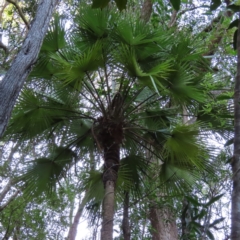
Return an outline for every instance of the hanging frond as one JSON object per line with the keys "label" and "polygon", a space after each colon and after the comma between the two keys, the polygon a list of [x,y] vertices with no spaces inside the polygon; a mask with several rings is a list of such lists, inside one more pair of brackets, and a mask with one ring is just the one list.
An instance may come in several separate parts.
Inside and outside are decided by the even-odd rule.
{"label": "hanging frond", "polygon": [[48,194],[56,190],[56,185],[65,175],[65,173],[69,168],[76,157],[75,153],[71,150],[67,148],[59,147],[54,147],[51,151],[49,157],[42,157],[34,160],[26,170],[26,173],[17,180],[25,182],[25,188],[24,192],[27,194],[30,194],[34,196],[38,196],[44,192]]}

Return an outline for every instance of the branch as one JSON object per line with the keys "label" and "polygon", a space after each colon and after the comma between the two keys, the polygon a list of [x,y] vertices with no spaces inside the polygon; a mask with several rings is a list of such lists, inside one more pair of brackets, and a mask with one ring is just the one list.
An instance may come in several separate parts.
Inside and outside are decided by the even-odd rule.
{"label": "branch", "polygon": [[25,24],[28,30],[30,29],[30,26],[22,11],[22,10],[16,1],[17,0],[5,0],[8,2],[14,5],[18,11],[19,14],[21,18]]}
{"label": "branch", "polygon": [[169,29],[171,27],[175,24],[177,17],[177,15],[178,11],[174,10],[173,10],[171,18],[169,23],[168,24]]}
{"label": "branch", "polygon": [[0,206],[0,211],[1,211],[11,203],[9,202],[12,202],[16,197],[18,195],[20,191],[18,189],[8,200],[7,202]]}

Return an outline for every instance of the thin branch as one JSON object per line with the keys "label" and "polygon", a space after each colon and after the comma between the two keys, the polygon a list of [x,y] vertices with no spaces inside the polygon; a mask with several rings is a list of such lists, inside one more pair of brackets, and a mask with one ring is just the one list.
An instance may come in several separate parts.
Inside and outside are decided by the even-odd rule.
{"label": "thin branch", "polygon": [[13,0],[5,0],[8,2],[14,5],[18,11],[19,15],[25,24],[28,30],[30,29],[30,26],[27,20],[22,11],[22,10],[18,4],[17,1]]}
{"label": "thin branch", "polygon": [[168,24],[169,29],[170,27],[174,27],[172,26],[176,23],[177,17],[177,15],[178,11],[174,10],[173,10],[170,21]]}
{"label": "thin branch", "polygon": [[8,200],[7,202],[0,206],[0,211],[1,211],[9,205],[10,203],[11,202],[15,199],[20,192],[20,190],[17,190]]}

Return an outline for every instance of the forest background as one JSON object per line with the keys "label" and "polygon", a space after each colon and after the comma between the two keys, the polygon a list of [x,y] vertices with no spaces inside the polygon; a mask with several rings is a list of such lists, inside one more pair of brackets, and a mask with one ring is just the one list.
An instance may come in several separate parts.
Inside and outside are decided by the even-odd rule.
{"label": "forest background", "polygon": [[[2,239],[77,239],[77,226],[84,218],[89,223],[89,239],[121,239],[237,239],[240,234],[239,212],[240,184],[238,150],[240,146],[238,124],[234,124],[239,118],[238,59],[237,36],[239,2],[223,1],[112,1],[9,1],[0,1],[0,13],[1,25],[0,40],[1,106],[0,115],[1,135],[5,131],[1,141],[0,235]],[[6,129],[6,123],[12,111],[12,117]],[[232,214],[230,208],[232,200]]]}

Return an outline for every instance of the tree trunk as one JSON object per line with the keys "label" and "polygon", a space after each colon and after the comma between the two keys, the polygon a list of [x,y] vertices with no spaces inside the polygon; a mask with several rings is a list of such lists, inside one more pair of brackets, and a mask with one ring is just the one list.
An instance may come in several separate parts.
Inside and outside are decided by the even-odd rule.
{"label": "tree trunk", "polygon": [[101,240],[112,240],[113,238],[113,229],[114,211],[114,207],[115,187],[117,179],[117,175],[119,167],[120,161],[120,146],[115,140],[112,136],[110,132],[105,132],[104,135],[105,139],[104,144],[104,167],[103,180],[105,191],[105,195],[103,200],[102,211],[103,211],[102,218]]}
{"label": "tree trunk", "polygon": [[39,3],[35,19],[31,22],[31,27],[20,51],[17,55],[10,68],[3,79],[0,83],[0,137],[2,136],[5,130],[9,120],[13,107],[25,81],[32,68],[32,67],[36,60],[42,44],[43,39],[48,28],[49,22],[53,12],[54,8],[58,1],[59,0],[43,0]]}
{"label": "tree trunk", "polygon": [[232,203],[232,209],[231,216],[232,220],[231,233],[231,240],[235,240],[239,239],[240,233],[240,169],[240,115],[240,103],[239,105],[240,99],[240,19],[239,21],[238,27],[237,42],[237,75],[235,81],[234,104],[234,130],[235,134],[234,141],[234,153],[233,158],[231,163],[232,167],[233,177],[233,182]]}
{"label": "tree trunk", "polygon": [[129,223],[129,193],[127,192],[125,192],[124,200],[123,213],[123,219],[122,224],[123,234],[124,240],[130,240],[131,233]]}
{"label": "tree trunk", "polygon": [[102,209],[103,207],[103,212],[102,219],[103,217],[102,223],[101,236],[101,240],[112,240],[113,238],[113,227],[114,209],[114,192],[115,188],[114,183],[113,181],[107,181],[105,185],[105,193]]}
{"label": "tree trunk", "polygon": [[79,205],[77,212],[74,218],[74,220],[69,230],[67,239],[70,240],[75,240],[77,233],[77,228],[79,223],[80,217],[81,219],[82,214],[85,204],[85,197],[84,197]]}
{"label": "tree trunk", "polygon": [[171,211],[168,207],[163,207],[165,208],[160,209],[154,206],[150,208],[150,214],[149,219],[150,219],[153,230],[152,231],[152,240],[177,240],[178,238],[178,233],[176,223]]}
{"label": "tree trunk", "polygon": [[140,17],[142,21],[144,21],[146,23],[149,21],[152,13],[152,7],[153,5],[152,0],[145,0],[141,9],[141,17]]}

